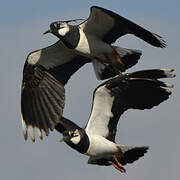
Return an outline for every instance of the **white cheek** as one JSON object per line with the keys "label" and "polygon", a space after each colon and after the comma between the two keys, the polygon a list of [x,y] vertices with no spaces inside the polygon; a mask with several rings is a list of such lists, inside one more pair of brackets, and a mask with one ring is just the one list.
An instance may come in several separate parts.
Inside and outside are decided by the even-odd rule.
{"label": "white cheek", "polygon": [[60,36],[64,36],[69,32],[69,28],[67,26],[66,28],[62,28],[58,30],[58,32]]}
{"label": "white cheek", "polygon": [[74,144],[78,144],[79,143],[81,139],[80,140],[80,136],[76,136],[76,137],[71,138],[71,140],[73,143]]}

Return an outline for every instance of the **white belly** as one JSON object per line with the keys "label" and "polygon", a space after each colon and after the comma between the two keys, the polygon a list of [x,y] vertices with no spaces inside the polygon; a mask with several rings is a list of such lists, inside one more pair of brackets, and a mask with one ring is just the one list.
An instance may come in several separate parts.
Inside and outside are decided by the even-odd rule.
{"label": "white belly", "polygon": [[94,156],[103,157],[107,155],[111,155],[116,153],[118,152],[118,148],[117,148],[116,144],[108,140],[101,136],[96,135],[90,136],[92,135],[88,135],[88,136],[90,140],[90,146],[86,154],[89,156]]}
{"label": "white belly", "polygon": [[76,50],[80,53],[81,53],[85,56],[92,58],[97,57],[101,59],[106,59],[106,56],[105,58],[104,54],[108,54],[112,52],[112,47],[108,44],[102,41],[102,40],[97,38],[97,37],[89,35],[85,35],[84,33],[80,28],[80,40],[78,46],[77,45]]}

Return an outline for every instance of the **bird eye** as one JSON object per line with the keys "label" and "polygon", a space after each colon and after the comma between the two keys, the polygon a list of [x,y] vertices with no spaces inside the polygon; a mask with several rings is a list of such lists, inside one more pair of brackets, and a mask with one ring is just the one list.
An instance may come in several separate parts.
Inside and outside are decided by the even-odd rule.
{"label": "bird eye", "polygon": [[56,23],[52,24],[54,27],[55,28],[60,28],[60,23]]}
{"label": "bird eye", "polygon": [[54,24],[55,29],[56,28],[59,28],[61,26],[58,24]]}
{"label": "bird eye", "polygon": [[75,132],[74,134],[73,132],[72,137],[74,137],[78,136]]}

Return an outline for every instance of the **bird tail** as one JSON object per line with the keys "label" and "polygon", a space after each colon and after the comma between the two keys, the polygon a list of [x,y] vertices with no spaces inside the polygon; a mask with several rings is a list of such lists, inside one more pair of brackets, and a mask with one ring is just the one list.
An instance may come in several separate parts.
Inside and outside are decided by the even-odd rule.
{"label": "bird tail", "polygon": [[125,165],[131,163],[132,163],[137,160],[141,157],[143,157],[146,152],[148,151],[149,147],[147,146],[124,146],[120,145],[122,146],[118,146],[121,150],[123,154],[124,155],[117,158],[119,162],[123,165]]}
{"label": "bird tail", "polygon": [[139,50],[131,49],[123,48],[116,46],[112,46],[119,55],[121,60],[124,65],[124,70],[121,71],[125,71],[126,69],[130,68],[136,64],[137,64],[137,63],[140,58],[142,54],[143,53]]}
{"label": "bird tail", "polygon": [[120,57],[121,62],[119,65],[118,62],[115,61],[113,62],[117,64],[115,66],[108,64],[103,63],[98,61],[94,59],[93,61],[93,65],[96,76],[98,80],[102,80],[106,79],[111,78],[119,74],[120,71],[123,72],[127,69],[133,66],[137,63],[141,56],[141,51],[137,50],[122,48],[116,46],[112,46],[115,51],[117,52]]}
{"label": "bird tail", "polygon": [[[145,153],[146,153],[149,148],[148,146],[139,146],[141,147],[135,146],[123,146],[119,145],[118,147],[121,151],[122,154],[121,155],[117,157],[118,161],[123,165],[125,165],[129,163],[132,163],[137,160],[141,157],[143,157]],[[116,164],[115,160],[114,160],[113,156],[111,156],[104,158],[106,157],[102,158],[98,158],[93,156],[89,158],[88,163],[89,164],[104,166],[108,166],[112,164],[108,161],[110,161],[114,162]]]}
{"label": "bird tail", "polygon": [[98,80],[102,80],[106,79],[111,78],[119,74],[121,70],[121,72],[123,72],[127,69],[135,65],[138,61],[139,60],[142,53],[138,50],[134,50],[130,49],[122,48],[116,46],[112,46],[113,48],[117,53],[120,57],[121,63],[119,64],[118,62],[114,61],[112,62],[117,64],[113,66],[113,65],[103,63],[98,61],[94,59],[93,61],[93,65],[96,76]]}

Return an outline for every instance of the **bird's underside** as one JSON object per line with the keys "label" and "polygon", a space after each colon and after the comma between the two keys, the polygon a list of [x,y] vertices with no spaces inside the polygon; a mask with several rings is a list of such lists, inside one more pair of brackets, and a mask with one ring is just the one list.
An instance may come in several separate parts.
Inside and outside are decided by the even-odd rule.
{"label": "bird's underside", "polygon": [[[98,86],[94,91],[93,98],[91,113],[85,129],[82,129],[76,125],[71,121],[63,117],[59,125],[55,127],[57,131],[63,134],[63,137],[68,145],[79,152],[86,155],[90,156],[88,163],[91,164],[102,165],[106,166],[111,165],[113,166],[121,172],[125,172],[124,164],[132,163],[145,155],[149,147],[147,146],[125,146],[119,145],[115,143],[115,137],[116,135],[118,122],[122,114],[129,109],[140,109],[138,110],[150,109],[158,105],[169,98],[171,91],[168,89],[173,87],[173,85],[163,82],[158,79],[165,78],[172,78],[176,76],[172,73],[174,69],[152,69],[150,70],[144,70],[131,73],[122,74],[107,81]],[[74,132],[82,132],[83,135],[78,136],[76,133],[75,136],[71,136]]]}
{"label": "bird's underside", "polygon": [[121,172],[126,172],[126,168],[125,170],[124,165],[133,163],[135,161],[144,156],[145,153],[147,153],[147,151],[149,148],[148,146],[144,146],[140,147],[136,146],[119,146],[120,149],[121,147],[121,152],[120,154],[116,154],[102,158],[92,157],[89,158],[88,163],[89,164],[91,164],[103,166],[109,166],[111,165]]}
{"label": "bird's underside", "polygon": [[[103,166],[109,166],[111,165],[121,172],[126,172],[124,165],[132,163],[142,157],[148,150],[149,146],[125,146],[116,144],[115,139],[119,120],[122,114],[129,109],[140,109],[138,110],[150,109],[168,99],[172,91],[168,90],[174,86],[159,80],[163,78],[172,78],[176,76],[172,73],[175,69],[154,69],[138,71],[131,73],[122,73],[137,63],[143,53],[139,50],[124,48],[112,45],[119,38],[127,34],[131,34],[151,45],[157,47],[164,48],[166,44],[162,37],[154,33],[149,31],[129,20],[111,11],[94,5],[90,10],[90,15],[83,23],[74,26],[67,23],[72,21],[58,21],[50,24],[50,29],[45,33],[51,33],[60,39],[57,42],[50,46],[30,53],[27,58],[24,67],[21,94],[21,110],[24,139],[27,140],[29,134],[33,142],[35,142],[35,129],[42,141],[43,137],[43,132],[47,135],[55,129],[63,135],[62,141],[66,142],[67,145],[81,153],[89,156],[88,163]],[[85,128],[81,128],[76,124],[70,120],[62,116],[65,103],[65,86],[72,75],[84,65],[91,62],[98,80],[110,79],[98,86],[94,91],[91,112]]]}

